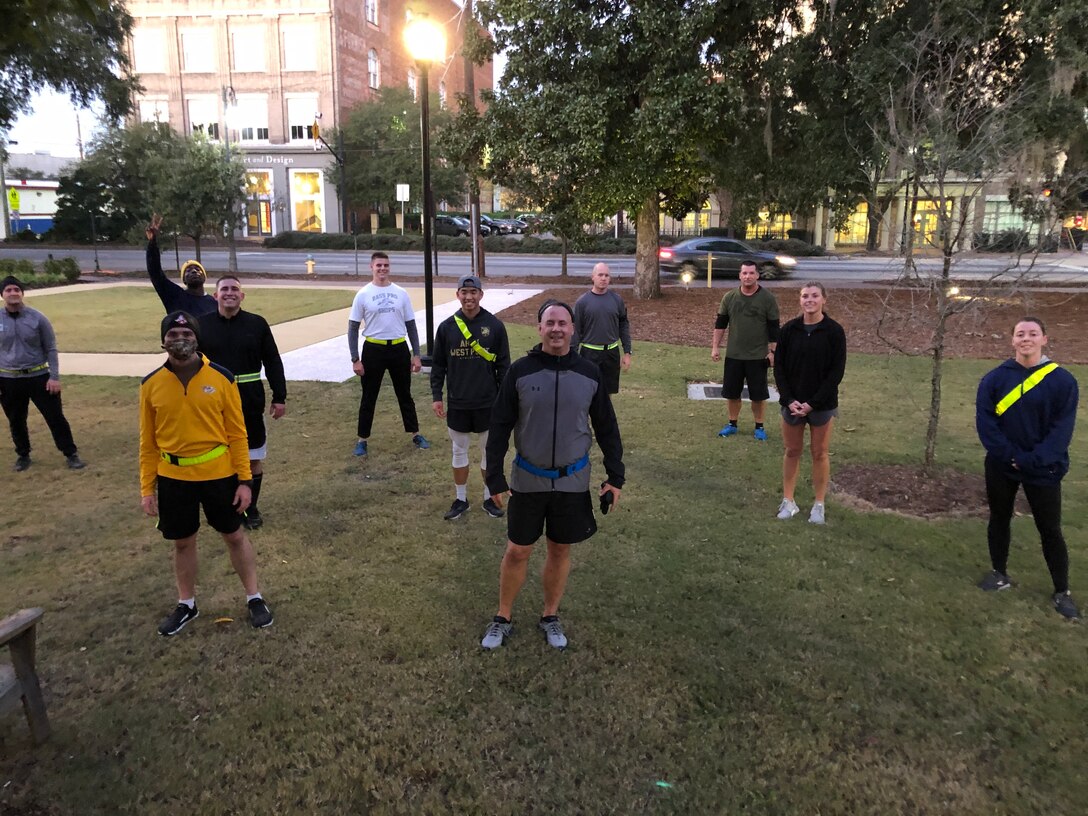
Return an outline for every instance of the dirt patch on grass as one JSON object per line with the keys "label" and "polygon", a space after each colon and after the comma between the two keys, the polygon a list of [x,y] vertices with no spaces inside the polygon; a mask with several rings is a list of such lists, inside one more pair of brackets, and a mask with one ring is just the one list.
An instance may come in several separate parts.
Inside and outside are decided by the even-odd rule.
{"label": "dirt patch on grass", "polygon": [[[974,308],[950,319],[946,343],[946,357],[1002,360],[1011,355],[1009,336],[1015,320],[1029,314],[1044,320],[1050,342],[1048,355],[1064,363],[1088,363],[1088,333],[1081,328],[1088,323],[1088,294],[1035,290],[986,301],[983,308]],[[973,517],[984,518],[988,515],[983,476],[949,469],[925,475],[919,467],[854,464],[835,471],[833,489],[839,499],[860,509],[888,511],[921,518]],[[884,337],[911,353],[925,354],[936,305],[925,292],[900,290],[891,294],[879,287],[829,289],[827,312],[846,328],[849,352],[869,354],[897,353]],[[627,303],[633,339],[709,349],[715,314],[725,289],[666,287],[661,298],[649,301],[635,301],[629,289],[618,289]],[[587,287],[557,287],[502,311],[503,321],[533,325],[541,302],[551,297],[573,304]],[[777,297],[783,321],[799,313],[798,298],[801,282],[769,287]],[[1028,511],[1021,498],[1017,512]]]}

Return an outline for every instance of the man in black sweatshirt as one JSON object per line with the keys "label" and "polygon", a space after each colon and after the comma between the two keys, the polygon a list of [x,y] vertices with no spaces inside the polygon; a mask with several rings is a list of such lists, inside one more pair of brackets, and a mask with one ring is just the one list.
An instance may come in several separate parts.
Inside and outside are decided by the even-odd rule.
{"label": "man in black sweatshirt", "polygon": [[213,362],[231,371],[238,386],[247,433],[252,479],[252,499],[243,523],[247,529],[253,530],[262,526],[264,520],[257,506],[263,480],[263,461],[267,455],[267,442],[265,422],[265,391],[261,378],[262,366],[272,391],[269,415],[276,420],[285,415],[287,391],[284,367],[271,329],[264,317],[240,309],[245,294],[238,278],[228,275],[217,280],[215,296],[217,311],[198,317],[202,352]]}
{"label": "man in black sweatshirt", "polygon": [[[568,642],[557,615],[570,569],[570,546],[589,538],[597,531],[592,507],[589,452],[594,436],[603,453],[607,480],[598,491],[603,506],[617,507],[624,482],[623,450],[618,423],[599,368],[571,350],[574,316],[568,304],[547,300],[538,314],[540,344],[511,366],[494,405],[486,453],[488,488],[500,506],[503,494],[512,489],[508,517],[508,543],[501,567],[498,611],[480,643],[487,650],[499,648],[512,630],[512,606],[523,584],[533,545],[545,532],[548,553],[542,575],[544,606],[539,625],[551,647],[564,650]],[[514,435],[516,454],[509,485],[503,472],[511,431]]]}
{"label": "man in black sweatshirt", "polygon": [[180,286],[165,275],[161,262],[161,252],[157,242],[157,237],[161,227],[162,217],[156,213],[145,232],[148,242],[146,257],[146,266],[150,280],[167,313],[180,310],[198,318],[203,315],[215,312],[217,307],[216,300],[204,291],[207,274],[202,264],[195,260],[188,260],[182,268],[181,274],[185,287]]}
{"label": "man in black sweatshirt", "polygon": [[[486,447],[491,417],[491,408],[510,363],[509,344],[505,325],[479,304],[484,292],[480,279],[474,276],[463,276],[459,282],[457,294],[461,309],[441,323],[436,331],[430,378],[435,416],[446,421],[453,449],[452,464],[456,498],[443,519],[452,521],[463,515],[470,507],[467,497],[470,434],[478,433],[481,452],[481,474],[486,475]],[[504,512],[495,502],[485,484],[483,508],[493,518],[503,517]],[[443,384],[448,391],[448,409],[443,403]]]}

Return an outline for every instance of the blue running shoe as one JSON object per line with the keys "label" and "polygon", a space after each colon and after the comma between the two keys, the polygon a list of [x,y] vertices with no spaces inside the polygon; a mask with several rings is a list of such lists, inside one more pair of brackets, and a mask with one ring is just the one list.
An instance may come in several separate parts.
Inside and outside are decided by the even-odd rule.
{"label": "blue running shoe", "polygon": [[429,449],[431,446],[428,440],[420,434],[417,433],[413,436],[412,441],[417,448],[423,450]]}
{"label": "blue running shoe", "polygon": [[354,455],[358,457],[366,457],[368,454],[368,446],[366,441],[358,441],[354,449]]}
{"label": "blue running shoe", "polygon": [[718,436],[721,437],[727,437],[738,434],[738,428],[736,425],[728,424],[719,431]]}
{"label": "blue running shoe", "polygon": [[758,441],[766,441],[768,437],[766,432],[764,428],[755,428],[753,436]]}

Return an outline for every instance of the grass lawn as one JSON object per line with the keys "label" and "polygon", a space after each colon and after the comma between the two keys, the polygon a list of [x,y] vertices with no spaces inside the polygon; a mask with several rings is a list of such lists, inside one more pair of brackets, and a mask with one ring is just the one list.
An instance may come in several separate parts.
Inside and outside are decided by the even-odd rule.
{"label": "grass lawn", "polygon": [[[203,814],[314,813],[1001,814],[1080,813],[1088,798],[1084,627],[1061,620],[1049,605],[1050,583],[1030,518],[1014,521],[1013,591],[987,597],[972,586],[989,565],[981,520],[927,522],[847,511],[830,498],[826,528],[773,519],[780,496],[780,434],[761,446],[746,435],[717,440],[724,405],[684,400],[684,380],[713,376],[706,350],[643,344],[616,404],[625,439],[629,483],[618,512],[600,520],[600,534],[577,549],[563,614],[572,646],[552,653],[534,627],[542,599],[535,566],[516,609],[514,638],[499,653],[482,653],[477,643],[495,605],[505,526],[482,513],[478,472],[470,480],[471,511],[458,523],[440,519],[452,499],[448,443],[420,378],[413,385],[430,452],[412,450],[386,386],[367,462],[351,457],[359,385],[292,384],[288,416],[272,427],[262,508],[268,524],[254,535],[262,583],[277,618],[273,628],[256,632],[246,625],[240,587],[214,534],[202,529],[201,617],[175,639],[158,638],[154,625],[175,603],[169,547],[139,511],[136,472],[136,379],[67,378],[64,399],[88,470],[68,473],[34,414],[35,466],[25,475],[3,474],[8,520],[0,540],[0,593],[5,611],[39,604],[47,609],[37,651],[55,737],[35,749],[17,712],[0,719],[0,814]],[[849,362],[832,462],[913,462],[920,458],[928,381],[924,362],[857,355]],[[975,386],[988,362],[948,362],[941,460],[977,472],[982,466],[971,413]],[[1074,592],[1088,603],[1086,433],[1075,440],[1064,508]],[[512,327],[513,349],[528,348],[530,331]],[[798,497],[805,511],[811,498],[804,475]]]}
{"label": "grass lawn", "polygon": [[[158,326],[165,313],[159,299],[151,287],[112,286],[99,291],[56,294],[35,297],[32,291],[26,298],[27,304],[42,311],[51,321],[56,331],[60,350],[96,353],[151,353],[159,351]],[[298,288],[278,289],[250,287],[247,292],[244,308],[262,315],[272,325],[337,309],[350,307],[354,293],[348,290]]]}

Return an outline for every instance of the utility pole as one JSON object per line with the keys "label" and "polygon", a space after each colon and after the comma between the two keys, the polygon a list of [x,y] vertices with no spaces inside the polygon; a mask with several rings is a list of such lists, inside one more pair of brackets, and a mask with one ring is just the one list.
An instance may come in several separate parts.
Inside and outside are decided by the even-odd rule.
{"label": "utility pole", "polygon": [[2,235],[0,235],[0,239],[6,240],[9,236],[10,230],[10,215],[8,207],[8,194],[6,185],[5,166],[8,157],[7,146],[11,144],[17,144],[17,142],[7,142],[3,136],[0,136],[0,199],[2,199],[3,223]]}
{"label": "utility pole", "polygon": [[343,130],[341,126],[338,130],[337,139],[337,148],[335,149],[329,144],[321,133],[318,121],[315,119],[313,127],[314,136],[334,158],[338,166],[339,176],[338,196],[340,205],[341,231],[346,232],[350,229],[349,223],[346,190],[346,157]]}
{"label": "utility pole", "polygon": [[[225,86],[222,91],[224,107],[224,133],[225,159],[229,166],[230,158],[230,142],[231,110],[236,107],[236,99],[234,90],[232,86]],[[234,218],[236,213],[233,199],[230,208],[230,218],[227,225],[228,231],[228,245],[229,249],[228,262],[228,271],[233,274],[238,274],[238,265]]]}
{"label": "utility pole", "polygon": [[[472,273],[482,278],[485,277],[485,262],[483,245],[479,230],[481,212],[480,205],[480,187],[477,172],[478,168],[471,168],[470,177],[470,202],[471,242],[472,246],[471,261]],[[463,61],[465,80],[465,92],[472,105],[476,106],[476,96],[474,78],[474,63],[463,51]],[[464,8],[463,20],[466,27],[475,24],[473,0],[466,0]]]}

